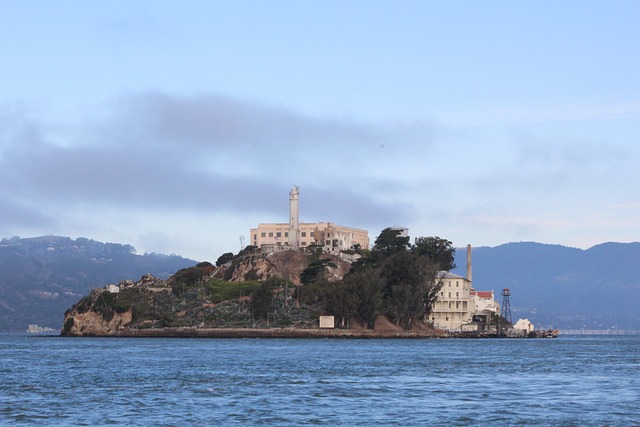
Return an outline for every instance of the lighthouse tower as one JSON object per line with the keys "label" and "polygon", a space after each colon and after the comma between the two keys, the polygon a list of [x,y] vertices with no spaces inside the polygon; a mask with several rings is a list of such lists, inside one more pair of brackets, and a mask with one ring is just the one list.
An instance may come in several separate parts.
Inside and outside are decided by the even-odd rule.
{"label": "lighthouse tower", "polygon": [[298,238],[299,230],[299,188],[294,185],[290,192],[290,213],[289,226],[288,241],[291,248],[297,249],[299,246]]}

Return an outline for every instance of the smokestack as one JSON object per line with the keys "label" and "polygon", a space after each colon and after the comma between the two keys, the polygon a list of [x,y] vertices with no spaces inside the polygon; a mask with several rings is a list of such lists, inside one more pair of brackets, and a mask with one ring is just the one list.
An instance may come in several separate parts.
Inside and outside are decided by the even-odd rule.
{"label": "smokestack", "polygon": [[469,282],[472,282],[472,270],[471,251],[471,246],[469,243],[467,246],[467,270],[466,277]]}

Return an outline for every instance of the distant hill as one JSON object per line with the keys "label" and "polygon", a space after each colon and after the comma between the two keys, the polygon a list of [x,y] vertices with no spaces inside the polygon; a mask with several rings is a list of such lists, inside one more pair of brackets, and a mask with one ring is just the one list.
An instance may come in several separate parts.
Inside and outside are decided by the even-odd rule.
{"label": "distant hill", "polygon": [[[640,247],[640,243],[604,243],[585,250],[561,246],[526,242],[528,243],[510,243],[494,247],[480,247],[472,249],[472,276],[474,288],[478,290],[494,290],[498,302],[502,302],[502,288],[511,288],[510,303],[514,320],[521,317],[528,318],[537,326],[551,326],[562,329],[611,329],[640,330]],[[456,253],[457,274],[466,275],[466,248],[459,248]]]}
{"label": "distant hill", "polygon": [[64,311],[73,305],[80,297],[89,293],[91,289],[126,280],[136,280],[148,273],[160,278],[166,278],[180,269],[196,265],[196,261],[173,255],[150,254],[136,255],[133,246],[113,243],[103,243],[83,238],[73,239],[55,236],[40,237],[23,239],[16,237],[0,240],[0,331],[26,331],[28,324],[36,324],[47,327],[60,328],[63,320]]}

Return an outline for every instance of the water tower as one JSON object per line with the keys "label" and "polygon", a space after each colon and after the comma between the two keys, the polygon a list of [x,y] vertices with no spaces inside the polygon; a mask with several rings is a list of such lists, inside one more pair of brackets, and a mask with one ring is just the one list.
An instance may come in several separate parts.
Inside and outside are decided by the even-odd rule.
{"label": "water tower", "polygon": [[504,288],[502,292],[503,299],[502,300],[501,313],[501,317],[508,321],[508,322],[513,325],[510,305],[510,297],[511,293],[509,288]]}

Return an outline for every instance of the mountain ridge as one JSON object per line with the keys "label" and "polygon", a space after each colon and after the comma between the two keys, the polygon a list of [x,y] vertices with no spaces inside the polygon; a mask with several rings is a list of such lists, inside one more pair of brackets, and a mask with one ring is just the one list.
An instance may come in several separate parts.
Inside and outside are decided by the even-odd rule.
{"label": "mountain ridge", "polygon": [[[473,277],[474,288],[481,290],[494,290],[498,302],[502,302],[501,290],[508,287],[511,291],[510,303],[513,317],[528,317],[533,323],[568,329],[625,329],[640,330],[640,318],[637,307],[640,302],[640,242],[627,243],[607,242],[583,249],[533,242],[512,242],[494,247],[483,246],[472,249]],[[466,249],[462,248],[456,252],[459,267],[453,271],[464,276],[466,265]]]}
{"label": "mountain ridge", "polygon": [[15,237],[0,239],[0,331],[24,331],[30,323],[46,327],[58,328],[65,310],[77,300],[79,296],[88,294],[92,289],[127,279],[136,279],[148,273],[165,278],[182,268],[189,267],[197,262],[176,255],[150,254],[136,255],[134,246],[114,243],[104,243],[85,238],[72,239],[68,237],[50,235],[26,238]]}

